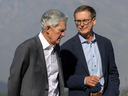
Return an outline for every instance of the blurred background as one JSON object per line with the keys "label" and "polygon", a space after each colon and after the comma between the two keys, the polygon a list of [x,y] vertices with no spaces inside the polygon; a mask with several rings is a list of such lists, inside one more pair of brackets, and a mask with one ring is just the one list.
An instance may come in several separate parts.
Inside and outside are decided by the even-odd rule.
{"label": "blurred background", "polygon": [[[97,14],[97,21],[95,26],[94,27],[94,32],[95,32],[110,39],[112,42],[114,48],[115,56],[116,61],[120,76],[120,89],[121,95],[119,96],[125,96],[128,92],[127,88],[128,70],[128,66],[127,62],[128,58],[128,28],[128,10],[127,12],[128,6],[128,0],[0,0],[0,96],[4,96],[7,92],[7,82],[9,75],[9,69],[12,62],[12,61],[16,47],[21,43],[27,39],[32,37],[38,34],[41,30],[40,23],[40,19],[43,13],[48,10],[51,9],[58,9],[66,14],[69,18],[67,25],[67,29],[65,33],[66,35],[61,41],[60,45],[64,43],[67,40],[72,37],[78,32],[75,26],[74,22],[73,13],[75,9],[79,6],[86,4],[91,6],[96,10]],[[66,91],[67,93],[67,88]]]}

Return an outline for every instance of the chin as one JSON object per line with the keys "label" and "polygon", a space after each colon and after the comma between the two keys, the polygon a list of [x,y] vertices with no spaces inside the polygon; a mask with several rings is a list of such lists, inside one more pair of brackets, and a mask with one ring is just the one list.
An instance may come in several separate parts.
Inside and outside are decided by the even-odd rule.
{"label": "chin", "polygon": [[85,35],[89,33],[90,32],[80,32],[81,35]]}
{"label": "chin", "polygon": [[60,42],[61,41],[57,41],[56,44],[59,44]]}

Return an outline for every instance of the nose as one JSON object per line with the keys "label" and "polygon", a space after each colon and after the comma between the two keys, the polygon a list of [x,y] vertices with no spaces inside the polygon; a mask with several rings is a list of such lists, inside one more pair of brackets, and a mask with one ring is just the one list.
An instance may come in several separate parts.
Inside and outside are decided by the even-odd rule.
{"label": "nose", "polygon": [[63,32],[61,33],[62,37],[65,37],[65,32]]}
{"label": "nose", "polygon": [[82,20],[80,23],[81,26],[84,26],[84,22]]}

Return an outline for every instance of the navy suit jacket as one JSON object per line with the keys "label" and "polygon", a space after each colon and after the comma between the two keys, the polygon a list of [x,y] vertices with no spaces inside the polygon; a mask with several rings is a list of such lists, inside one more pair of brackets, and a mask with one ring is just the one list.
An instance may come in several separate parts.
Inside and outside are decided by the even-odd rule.
{"label": "navy suit jacket", "polygon": [[[10,69],[10,75],[8,81],[8,96],[48,96],[48,88],[49,90],[48,80],[46,64],[43,50],[42,45],[39,39],[38,35],[26,41],[19,45],[15,52],[14,58]],[[62,71],[61,64],[59,56],[60,46],[56,44],[55,51],[57,57],[59,72],[58,78],[59,82],[59,91],[60,95],[58,96],[64,96],[64,84]]]}
{"label": "navy suit jacket", "polygon": [[[61,47],[61,54],[62,66],[64,73],[64,77],[65,85],[68,89],[69,87],[69,96],[89,96],[89,86],[85,85],[84,84],[84,80],[86,76],[89,76],[89,73],[86,61],[82,47],[80,40],[77,33],[73,38],[72,38],[64,43]],[[119,85],[120,81],[119,80],[119,76],[117,68],[115,62],[114,53],[112,45],[110,40],[106,38],[99,35],[95,34],[99,50],[101,56],[102,66],[103,74],[105,82],[104,85],[103,96],[119,96]]]}

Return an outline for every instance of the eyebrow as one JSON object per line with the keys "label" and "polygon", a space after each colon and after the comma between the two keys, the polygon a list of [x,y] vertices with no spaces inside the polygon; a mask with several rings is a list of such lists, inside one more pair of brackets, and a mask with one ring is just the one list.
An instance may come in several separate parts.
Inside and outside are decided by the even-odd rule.
{"label": "eyebrow", "polygon": [[63,32],[67,29],[59,29],[59,31]]}

